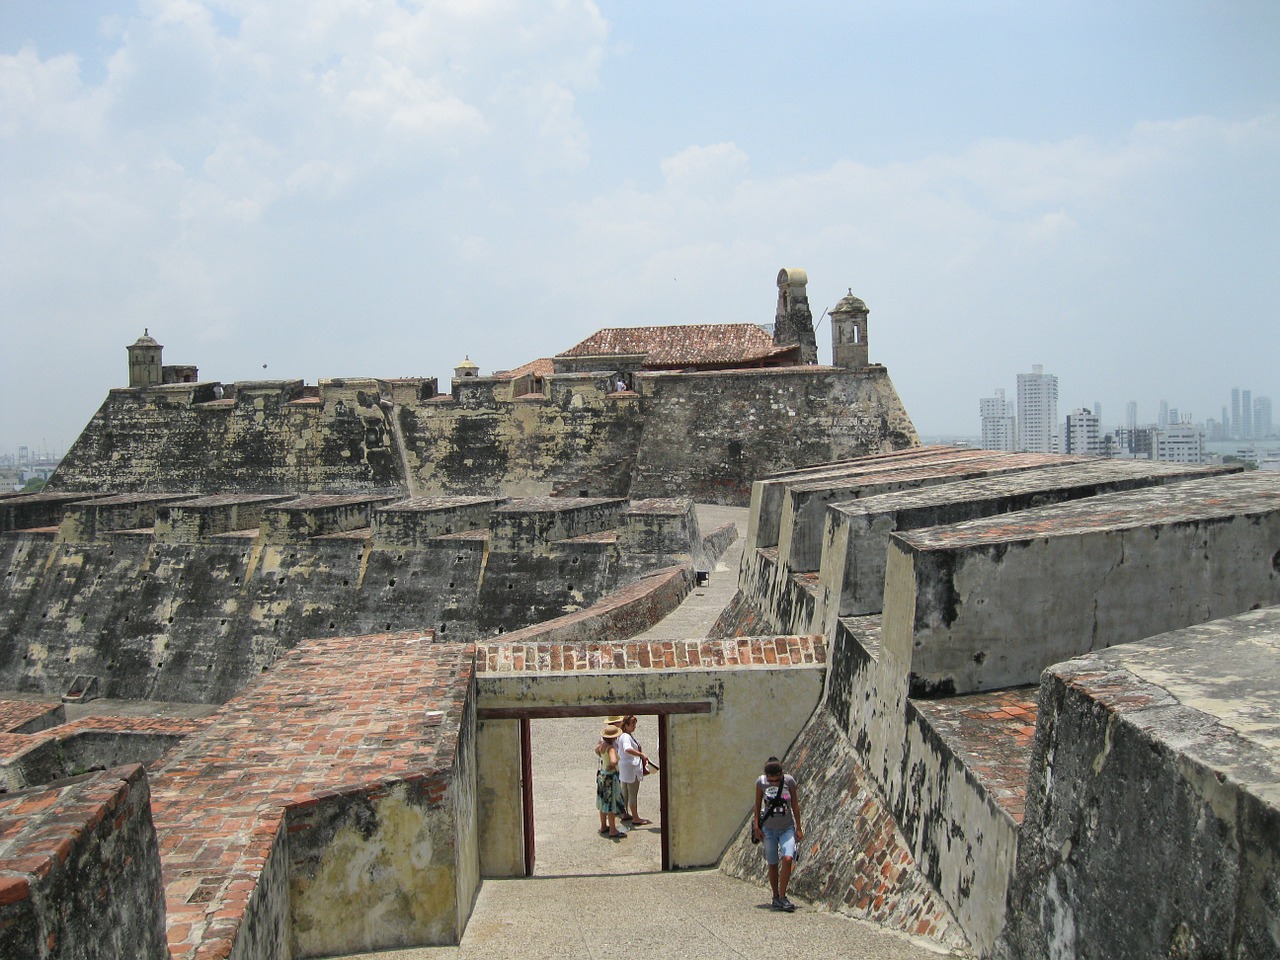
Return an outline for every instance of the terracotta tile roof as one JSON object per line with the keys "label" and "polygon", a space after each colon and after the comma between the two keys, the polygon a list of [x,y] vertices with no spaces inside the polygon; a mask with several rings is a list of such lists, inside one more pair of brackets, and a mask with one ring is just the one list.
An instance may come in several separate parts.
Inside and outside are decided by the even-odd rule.
{"label": "terracotta tile roof", "polygon": [[625,328],[604,328],[558,356],[569,358],[620,354],[627,355],[646,354],[645,367],[667,367],[756,361],[791,349],[775,346],[772,336],[756,324],[695,324]]}
{"label": "terracotta tile roof", "polygon": [[529,362],[519,367],[510,370],[496,371],[493,375],[494,379],[507,380],[513,380],[526,375],[545,378],[550,376],[554,373],[553,360],[549,358],[541,358]]}

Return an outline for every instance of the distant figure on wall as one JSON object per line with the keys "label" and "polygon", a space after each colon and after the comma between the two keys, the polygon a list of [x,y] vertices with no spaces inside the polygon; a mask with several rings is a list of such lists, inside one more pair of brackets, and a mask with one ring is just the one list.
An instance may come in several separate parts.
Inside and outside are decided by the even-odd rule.
{"label": "distant figure on wall", "polygon": [[769,881],[773,896],[772,909],[793,913],[795,906],[787,897],[787,889],[797,854],[797,841],[803,839],[804,833],[797,785],[793,777],[784,773],[782,765],[777,757],[770,757],[764,767],[764,773],[757,779],[752,810],[752,837],[754,844],[763,841]]}

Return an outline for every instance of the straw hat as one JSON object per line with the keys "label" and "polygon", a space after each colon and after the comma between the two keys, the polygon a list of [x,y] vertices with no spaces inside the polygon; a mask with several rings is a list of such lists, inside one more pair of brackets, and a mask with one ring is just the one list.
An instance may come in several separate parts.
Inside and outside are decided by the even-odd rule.
{"label": "straw hat", "polygon": [[621,726],[625,719],[621,714],[617,716],[612,716],[607,718],[605,722],[612,725]]}
{"label": "straw hat", "polygon": [[621,735],[622,732],[620,728],[610,723],[605,726],[600,736],[604,739],[614,739]]}

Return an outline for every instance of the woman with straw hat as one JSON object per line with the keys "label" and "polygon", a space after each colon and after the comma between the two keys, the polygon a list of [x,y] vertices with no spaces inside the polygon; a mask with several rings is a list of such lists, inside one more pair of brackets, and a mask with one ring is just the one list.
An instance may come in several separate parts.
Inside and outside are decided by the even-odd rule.
{"label": "woman with straw hat", "polygon": [[626,812],[618,773],[619,759],[617,740],[622,732],[616,725],[609,723],[602,730],[600,743],[596,747],[599,764],[597,774],[597,807],[600,817],[600,833],[616,840],[627,836],[617,828],[617,816]]}

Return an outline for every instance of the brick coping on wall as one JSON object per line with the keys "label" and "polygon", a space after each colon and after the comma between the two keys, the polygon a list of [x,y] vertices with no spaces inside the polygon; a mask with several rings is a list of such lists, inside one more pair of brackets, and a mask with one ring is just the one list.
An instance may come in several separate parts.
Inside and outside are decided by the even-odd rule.
{"label": "brick coping on wall", "polygon": [[262,871],[281,836],[288,809],[337,795],[381,792],[391,784],[420,780],[453,767],[476,652],[472,644],[434,643],[431,632],[412,632],[311,640],[280,658],[274,669],[218,711],[201,732],[189,738],[166,758],[152,779],[152,800],[165,886],[170,950],[174,957],[227,955],[241,926]]}
{"label": "brick coping on wall", "polygon": [[480,644],[476,674],[552,673],[586,671],[616,671],[736,668],[770,668],[817,665],[826,663],[826,641],[819,635],[800,636],[750,637],[720,640],[702,639],[604,642],[496,642]]}

